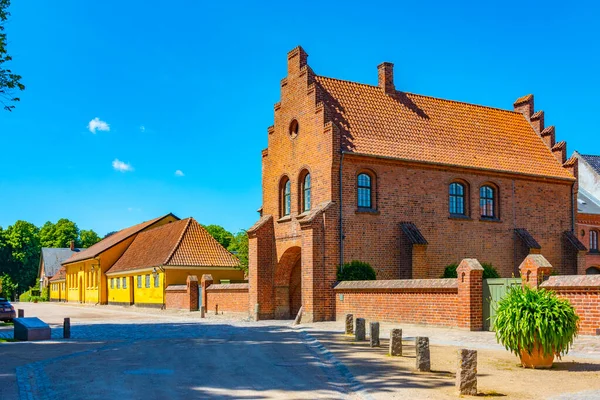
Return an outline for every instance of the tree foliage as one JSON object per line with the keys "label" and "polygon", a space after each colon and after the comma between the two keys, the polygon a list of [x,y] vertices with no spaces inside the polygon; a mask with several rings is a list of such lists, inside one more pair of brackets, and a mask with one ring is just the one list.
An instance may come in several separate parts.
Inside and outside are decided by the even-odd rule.
{"label": "tree foliage", "polygon": [[228,231],[220,225],[208,225],[204,227],[211,236],[217,240],[222,246],[235,255],[240,261],[240,267],[246,274],[248,270],[248,239],[247,232],[243,230],[235,234]]}
{"label": "tree foliage", "polygon": [[25,86],[21,82],[22,77],[20,75],[13,73],[5,64],[13,59],[7,52],[7,36],[5,32],[5,23],[10,15],[8,9],[10,5],[10,0],[0,0],[0,100],[5,110],[10,111],[15,107],[12,103],[20,101],[20,98],[16,96],[16,92],[24,90]]}
{"label": "tree foliage", "polygon": [[4,230],[0,226],[0,276],[8,276],[15,285],[15,290],[22,292],[35,284],[40,260],[41,247],[54,247],[65,248],[70,246],[70,242],[74,240],[77,247],[86,247],[96,243],[101,239],[93,230],[84,230],[80,231],[74,222],[63,218],[54,223],[48,221],[40,228],[26,221],[18,221],[13,225]]}
{"label": "tree foliage", "polygon": [[77,247],[81,247],[86,248],[90,247],[95,244],[99,242],[101,239],[97,233],[95,231],[91,230],[81,230],[79,233],[79,239]]}
{"label": "tree foliage", "polygon": [[228,249],[231,252],[240,260],[240,265],[242,270],[246,273],[248,272],[248,256],[249,242],[247,232],[244,230],[237,233],[233,236]]}
{"label": "tree foliage", "polygon": [[216,239],[224,248],[228,249],[230,244],[233,237],[233,234],[221,226],[219,225],[208,225],[204,227],[212,237]]}
{"label": "tree foliage", "polygon": [[5,271],[0,277],[0,296],[5,298],[11,300],[13,299],[17,289],[17,285]]}

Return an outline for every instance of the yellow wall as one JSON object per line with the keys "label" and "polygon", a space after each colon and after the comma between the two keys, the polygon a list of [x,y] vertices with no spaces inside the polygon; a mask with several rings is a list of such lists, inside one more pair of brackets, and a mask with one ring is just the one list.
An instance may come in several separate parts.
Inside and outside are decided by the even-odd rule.
{"label": "yellow wall", "polygon": [[[107,277],[108,285],[108,297],[110,303],[124,303],[147,304],[164,304],[163,296],[164,290],[164,274],[158,271],[158,287],[155,287],[154,275],[152,273],[152,268],[145,271],[140,271],[133,273],[125,273],[117,275],[112,275]],[[123,277],[127,277],[127,289],[123,289],[122,283]],[[150,276],[150,287],[146,288],[146,275]],[[138,288],[137,282],[138,276],[141,276],[141,288]],[[117,288],[116,279],[120,280],[120,289]],[[115,279],[115,282],[111,290],[111,279]]]}
{"label": "yellow wall", "polygon": [[50,298],[51,300],[60,301],[64,300],[64,289],[66,285],[65,281],[63,280],[61,281],[57,281],[49,282],[49,286]]}

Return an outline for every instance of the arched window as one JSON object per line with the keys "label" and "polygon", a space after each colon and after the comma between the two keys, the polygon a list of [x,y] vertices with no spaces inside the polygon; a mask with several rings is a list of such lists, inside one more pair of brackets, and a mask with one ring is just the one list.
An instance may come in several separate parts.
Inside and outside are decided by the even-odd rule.
{"label": "arched window", "polygon": [[450,214],[459,215],[466,215],[465,198],[466,189],[464,184],[458,182],[454,182],[449,185],[449,210]]}
{"label": "arched window", "polygon": [[590,240],[589,251],[592,252],[598,252],[598,231],[594,230],[590,230],[589,235]]}
{"label": "arched window", "polygon": [[304,178],[302,186],[302,211],[309,211],[311,208],[311,177],[310,173],[307,173]]}
{"label": "arched window", "polygon": [[291,183],[288,177],[283,177],[280,187],[280,191],[281,217],[290,215],[291,205]]}
{"label": "arched window", "polygon": [[372,177],[365,173],[360,173],[357,178],[357,200],[359,208],[372,208]]}
{"label": "arched window", "polygon": [[480,214],[482,218],[494,218],[497,216],[496,207],[496,192],[493,186],[485,185],[480,188]]}

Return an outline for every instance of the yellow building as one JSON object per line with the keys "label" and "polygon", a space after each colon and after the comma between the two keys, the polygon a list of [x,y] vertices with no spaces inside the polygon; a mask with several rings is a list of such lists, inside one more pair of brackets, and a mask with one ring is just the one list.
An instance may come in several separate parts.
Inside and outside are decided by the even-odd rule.
{"label": "yellow building", "polygon": [[115,233],[90,247],[72,255],[69,259],[65,260],[62,264],[65,269],[65,283],[64,296],[66,301],[71,302],[108,304],[108,282],[105,274],[124,253],[139,233],[179,220],[174,214],[168,214],[161,217],[127,228]]}
{"label": "yellow building", "polygon": [[215,282],[223,280],[242,280],[244,274],[239,268],[239,260],[223,247],[197,222],[193,218],[188,218],[139,233],[124,253],[106,273],[108,290],[108,304],[128,305],[133,304],[139,306],[164,307],[166,299],[165,290],[169,285],[185,285],[188,275],[194,275],[199,278],[204,274],[211,274]]}
{"label": "yellow building", "polygon": [[53,276],[48,282],[49,288],[50,301],[65,301],[65,290],[66,286],[65,281],[66,271],[65,267],[61,267]]}

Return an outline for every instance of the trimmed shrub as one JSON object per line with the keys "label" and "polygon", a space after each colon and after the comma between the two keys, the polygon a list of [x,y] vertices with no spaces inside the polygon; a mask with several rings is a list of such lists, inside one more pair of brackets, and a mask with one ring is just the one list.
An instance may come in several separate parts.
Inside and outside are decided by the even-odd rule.
{"label": "trimmed shrub", "polygon": [[[498,278],[500,277],[498,273],[492,265],[491,263],[485,263],[481,263],[484,270],[483,275],[483,279],[494,278]],[[445,267],[444,273],[441,278],[456,278],[458,277],[457,273],[458,263],[452,263]]]}
{"label": "trimmed shrub", "polygon": [[372,280],[376,280],[376,271],[368,263],[354,260],[349,263],[342,264],[344,266],[339,266],[337,272],[337,281],[353,281]]}
{"label": "trimmed shrub", "polygon": [[43,288],[41,297],[41,301],[49,301],[50,297],[50,289],[47,285],[47,287]]}
{"label": "trimmed shrub", "polygon": [[19,295],[19,301],[22,302],[29,302],[30,300],[31,295],[30,291],[27,291]]}

